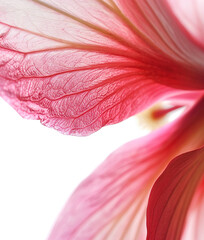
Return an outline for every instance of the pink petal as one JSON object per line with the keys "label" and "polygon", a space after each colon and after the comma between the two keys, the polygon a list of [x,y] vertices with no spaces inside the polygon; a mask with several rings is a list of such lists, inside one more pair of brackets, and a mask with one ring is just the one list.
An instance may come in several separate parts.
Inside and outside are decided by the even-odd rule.
{"label": "pink petal", "polygon": [[182,235],[182,240],[190,240],[194,239],[199,240],[203,240],[203,236],[204,232],[203,233],[204,215],[204,194],[203,196],[204,188],[204,175],[198,187],[197,188],[190,206],[187,214],[187,218],[184,231]]}
{"label": "pink petal", "polygon": [[[133,0],[123,1],[99,1],[95,0],[85,1],[69,0],[69,4],[63,0],[52,1],[28,0],[9,0],[5,1],[0,0],[0,29],[1,33],[0,42],[0,95],[14,107],[22,116],[27,118],[38,119],[45,125],[56,129],[66,134],[80,135],[88,135],[106,125],[119,122],[140,111],[159,99],[175,94],[176,90],[166,86],[187,89],[199,89],[204,87],[203,76],[203,51],[190,40],[174,22],[168,6],[162,2],[160,7],[155,0],[150,3],[143,1],[137,1],[139,6],[133,5]],[[144,20],[144,15],[149,15],[148,19]],[[132,11],[131,5],[134,11],[134,19]]]}
{"label": "pink petal", "polygon": [[[166,59],[165,55],[174,62],[168,63],[172,68],[174,64],[181,64],[183,68],[187,67],[186,71],[192,70],[189,76],[192,79],[188,79],[183,75],[182,79],[176,76],[172,77],[170,76],[166,83],[163,78],[158,78],[157,81],[167,85],[179,88],[192,88],[196,86],[203,86],[203,58],[204,50],[202,46],[196,42],[194,40],[191,35],[181,23],[180,18],[175,17],[177,10],[177,0],[136,0],[129,0],[127,5],[127,0],[118,0],[121,7],[131,23],[135,27],[139,30],[143,38],[143,44],[151,45],[154,52],[158,49],[163,53],[163,59]],[[178,0],[184,6],[185,6],[186,0]],[[193,4],[198,8],[197,1],[192,0]],[[203,28],[203,23],[199,24],[198,28]],[[204,6],[202,4],[200,12],[202,12]],[[181,73],[177,67],[177,74]],[[173,2],[175,4],[170,4],[169,2]],[[196,81],[193,83],[193,79]]]}
{"label": "pink petal", "polygon": [[147,239],[152,240],[173,240],[171,239],[177,240],[181,239],[182,234],[187,214],[190,204],[204,174],[204,148],[186,153],[179,156],[174,159],[168,166],[159,178],[154,185],[152,190],[150,196],[147,212],[147,230],[148,232]]}
{"label": "pink petal", "polygon": [[115,239],[120,240],[141,239],[145,239],[145,216],[148,198],[151,187],[156,179],[172,158],[186,151],[202,146],[204,142],[202,137],[204,133],[203,122],[204,124],[204,114],[201,110],[204,105],[204,100],[201,100],[194,108],[185,113],[183,117],[150,135],[131,142],[125,145],[110,155],[100,167],[78,187],[66,205],[59,217],[48,240],[110,240]]}
{"label": "pink petal", "polygon": [[173,10],[173,13],[177,19],[196,42],[203,47],[204,47],[204,42],[203,44],[204,38],[204,18],[203,14],[204,4],[203,0],[167,0]]}

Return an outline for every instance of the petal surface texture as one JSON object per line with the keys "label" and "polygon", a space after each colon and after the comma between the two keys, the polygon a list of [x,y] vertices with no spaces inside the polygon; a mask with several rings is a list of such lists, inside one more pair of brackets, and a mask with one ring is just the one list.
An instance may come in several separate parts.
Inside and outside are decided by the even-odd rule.
{"label": "petal surface texture", "polygon": [[204,198],[203,194],[204,190],[204,176],[203,176],[198,187],[197,188],[187,214],[187,217],[183,234],[181,239],[184,240],[191,240],[193,239],[198,240],[202,240],[203,238],[203,234],[204,214]]}
{"label": "petal surface texture", "polygon": [[204,144],[203,136],[204,132],[204,113],[199,110],[204,107],[204,100],[201,100],[196,106],[186,112],[181,118],[159,130],[154,132],[150,135],[126,144],[110,155],[100,167],[78,187],[64,208],[50,235],[49,240],[110,240],[114,239],[121,240],[128,240],[132,239],[137,240],[146,239],[145,217],[148,199],[151,188],[158,177],[165,168],[171,159],[187,151],[190,151],[200,147]]}
{"label": "petal surface texture", "polygon": [[[148,206],[147,215],[147,230],[148,232],[147,239],[156,240],[173,240],[171,239],[177,240],[181,239],[188,210],[193,199],[194,195],[204,176],[204,148],[185,153],[179,156],[173,160],[171,162],[156,182],[151,192]],[[196,240],[199,238],[191,238]]]}
{"label": "petal surface texture", "polygon": [[53,1],[49,0],[0,0],[0,95],[24,117],[32,119],[39,119],[44,125],[55,128],[65,134],[80,135],[88,135],[106,125],[119,122],[151,105],[156,101],[174,95],[178,88],[187,90],[204,88],[203,73],[204,61],[204,52],[200,45],[195,43],[183,29],[179,21],[172,12],[171,5],[167,1],[119,0],[93,0],[87,1],[77,0],[69,0],[69,4],[64,0]]}
{"label": "petal surface texture", "polygon": [[204,6],[204,2],[201,0],[168,0],[168,2],[173,10],[175,11],[173,13],[176,17],[181,23],[183,27],[187,30],[197,43],[204,47],[204,27],[203,29],[204,19],[203,12]]}

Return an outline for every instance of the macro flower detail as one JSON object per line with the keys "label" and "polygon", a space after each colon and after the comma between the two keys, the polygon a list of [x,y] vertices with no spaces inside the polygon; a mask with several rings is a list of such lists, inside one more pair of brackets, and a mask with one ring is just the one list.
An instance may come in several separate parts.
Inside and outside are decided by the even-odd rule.
{"label": "macro flower detail", "polygon": [[[152,194],[149,201],[149,210],[146,215],[149,217],[149,221],[147,221],[148,235],[147,239],[181,239],[182,232],[184,226],[184,222],[188,211],[189,206],[196,191],[196,190],[202,194],[203,186],[200,182],[202,183],[204,178],[203,174],[204,170],[204,148],[202,148],[197,150],[183,154],[173,160],[172,161],[164,172],[159,178],[156,182],[152,190]],[[200,239],[204,235],[199,231],[189,236],[192,239]]]}
{"label": "macro flower detail", "polygon": [[[156,240],[190,239],[202,240],[202,229],[198,223],[199,209],[203,209],[204,145],[204,44],[204,21],[202,13],[204,6],[203,0],[90,0],[55,0],[0,0],[0,96],[4,99],[21,115],[26,118],[40,120],[42,124],[66,134],[86,136],[107,125],[118,123],[150,107],[155,103],[167,100],[173,105],[171,109],[153,111],[153,121],[180,107],[185,107],[184,112],[174,121],[154,131],[141,139],[137,139],[123,146],[110,155],[102,165],[76,189],[60,215],[50,235],[49,240],[139,240],[143,239]],[[188,234],[187,230],[192,215],[195,230]]]}
{"label": "macro flower detail", "polygon": [[[89,177],[81,184],[66,205],[55,226],[49,240],[63,239],[105,239],[109,240],[117,238],[126,240],[131,239],[145,239],[146,230],[145,229],[145,216],[148,197],[155,180],[174,157],[187,151],[191,151],[196,148],[198,148],[204,144],[202,137],[204,133],[204,129],[201,127],[204,122],[204,115],[199,109],[204,106],[203,100],[184,114],[182,118],[161,129],[149,135],[126,144],[111,154],[101,166]],[[202,131],[197,130],[201,128]]]}
{"label": "macro flower detail", "polygon": [[[0,6],[1,15],[0,19],[1,25],[1,96],[7,101],[25,118],[38,119],[45,125],[56,129],[64,133],[75,135],[87,135],[99,129],[103,126],[119,122],[149,106],[156,101],[177,93],[178,89],[203,89],[203,53],[199,45],[195,45],[184,33],[183,29],[176,26],[176,19],[172,17],[166,1],[112,1],[108,2],[102,1],[78,1],[70,0],[68,5],[65,1],[61,1],[19,0],[12,0],[6,1],[2,0]],[[158,2],[162,5],[159,7]]]}

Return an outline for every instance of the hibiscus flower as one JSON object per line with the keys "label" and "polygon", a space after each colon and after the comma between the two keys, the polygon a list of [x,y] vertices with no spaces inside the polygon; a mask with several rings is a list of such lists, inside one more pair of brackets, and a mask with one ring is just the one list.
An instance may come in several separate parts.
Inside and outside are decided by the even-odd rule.
{"label": "hibiscus flower", "polygon": [[186,108],[178,119],[142,138],[128,143],[112,153],[100,167],[79,186],[68,201],[57,221],[48,240],[138,240],[143,239],[154,240],[203,239],[203,229],[202,231],[204,203],[204,126],[204,48],[203,39],[204,35],[203,0],[176,0],[63,0],[0,0],[0,63],[0,96],[4,99],[25,118],[40,120],[45,125],[66,134],[77,135],[88,135],[107,125],[117,123],[146,109],[159,101],[169,100],[173,107],[167,110],[153,110],[151,117],[160,119],[169,112],[181,106]]}

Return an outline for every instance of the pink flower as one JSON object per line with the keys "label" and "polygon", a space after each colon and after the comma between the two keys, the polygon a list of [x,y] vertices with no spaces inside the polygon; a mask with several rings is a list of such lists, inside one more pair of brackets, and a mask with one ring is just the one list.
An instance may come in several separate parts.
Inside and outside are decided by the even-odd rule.
{"label": "pink flower", "polygon": [[[45,125],[56,129],[66,134],[79,135],[88,135],[106,125],[117,123],[145,109],[158,101],[171,100],[174,106],[187,106],[182,116],[175,121],[140,139],[128,143],[110,155],[100,167],[79,186],[66,205],[50,235],[49,240],[124,240],[143,239],[154,240],[203,239],[203,229],[202,231],[204,203],[203,189],[204,185],[204,79],[204,33],[203,0],[181,0],[70,0],[14,0],[0,0],[0,95],[24,117],[39,120]],[[160,117],[168,112],[159,112],[155,116]]]}

